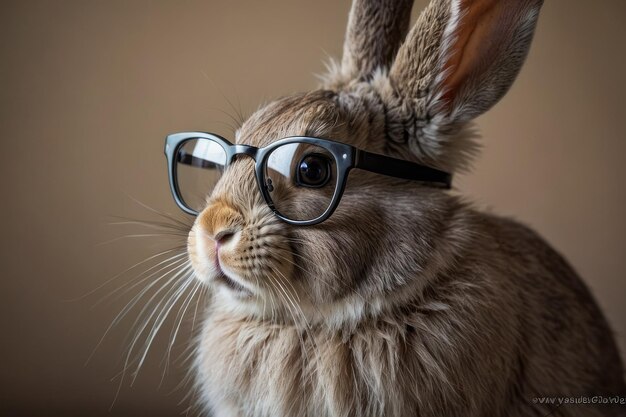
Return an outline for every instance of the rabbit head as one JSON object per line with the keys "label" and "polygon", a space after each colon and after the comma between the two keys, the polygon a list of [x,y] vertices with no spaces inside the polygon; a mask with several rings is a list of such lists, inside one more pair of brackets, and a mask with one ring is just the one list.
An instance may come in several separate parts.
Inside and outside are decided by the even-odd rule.
{"label": "rabbit head", "polygon": [[[528,52],[542,0],[433,0],[421,14],[412,29],[408,32],[412,0],[379,1],[355,0],[350,14],[342,61],[331,65],[320,90],[278,99],[254,113],[236,133],[235,142],[261,147],[288,136],[309,136],[331,139],[371,151],[455,172],[466,168],[476,148],[470,122],[495,104],[511,86]],[[453,195],[421,184],[356,170],[351,171],[341,202],[331,218],[315,226],[292,226],[278,219],[265,203],[256,184],[253,160],[239,156],[224,172],[189,234],[188,248],[197,277],[215,288],[215,304],[249,314],[270,316],[278,320],[322,319],[339,323],[386,307],[427,283],[430,271],[450,261],[456,237],[447,235],[458,202]],[[308,203],[315,204],[313,194]]]}

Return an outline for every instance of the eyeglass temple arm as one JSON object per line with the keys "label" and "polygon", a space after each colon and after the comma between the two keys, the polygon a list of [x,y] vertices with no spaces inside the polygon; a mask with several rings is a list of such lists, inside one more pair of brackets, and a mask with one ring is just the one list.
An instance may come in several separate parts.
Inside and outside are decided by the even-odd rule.
{"label": "eyeglass temple arm", "polygon": [[452,176],[451,174],[443,171],[416,163],[369,152],[357,149],[356,151],[354,167],[376,173],[403,179],[426,182],[441,188],[450,189]]}

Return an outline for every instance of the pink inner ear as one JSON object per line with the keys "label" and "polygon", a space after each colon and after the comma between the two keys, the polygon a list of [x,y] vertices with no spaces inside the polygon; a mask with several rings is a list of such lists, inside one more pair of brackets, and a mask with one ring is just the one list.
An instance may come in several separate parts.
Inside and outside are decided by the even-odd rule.
{"label": "pink inner ear", "polygon": [[[441,86],[444,93],[442,97],[446,108],[452,110],[455,98],[468,80],[475,77],[479,78],[487,72],[490,65],[497,61],[502,49],[509,41],[516,24],[515,17],[520,10],[520,4],[525,2],[521,0],[451,0],[458,5],[458,14],[455,27],[449,27],[448,31],[453,37],[449,48],[445,53],[445,60],[443,67],[447,75]],[[449,24],[455,24],[453,20]]]}

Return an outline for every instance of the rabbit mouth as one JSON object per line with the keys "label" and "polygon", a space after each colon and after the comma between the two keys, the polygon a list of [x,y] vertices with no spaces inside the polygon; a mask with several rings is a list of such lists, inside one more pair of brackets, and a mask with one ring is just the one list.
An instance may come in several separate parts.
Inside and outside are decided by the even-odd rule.
{"label": "rabbit mouth", "polygon": [[215,277],[215,281],[238,294],[248,296],[252,296],[252,292],[247,288],[237,282],[233,279],[227,276],[221,269]]}

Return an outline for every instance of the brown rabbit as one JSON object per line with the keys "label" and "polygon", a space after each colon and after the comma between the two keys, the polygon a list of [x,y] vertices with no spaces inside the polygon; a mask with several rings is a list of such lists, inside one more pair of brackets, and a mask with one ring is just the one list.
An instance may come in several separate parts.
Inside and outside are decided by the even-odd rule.
{"label": "brown rabbit", "polygon": [[[350,13],[343,60],[332,67],[321,89],[280,99],[257,111],[237,132],[234,146],[212,142],[243,155],[200,163],[212,177],[200,193],[201,206],[188,240],[188,251],[196,276],[211,288],[211,302],[198,343],[196,364],[198,388],[206,410],[216,416],[508,416],[615,416],[626,411],[625,405],[558,403],[559,399],[588,398],[588,402],[622,401],[626,392],[621,361],[610,328],[589,291],[567,262],[533,231],[512,220],[478,212],[457,196],[426,181],[411,181],[410,175],[381,175],[382,165],[370,164],[368,170],[352,169],[344,190],[326,185],[338,181],[337,161],[328,162],[328,147],[313,153],[296,147],[289,153],[262,157],[256,152],[291,136],[325,138],[396,159],[386,170],[407,168],[400,159],[414,162],[417,171],[433,167],[451,173],[467,167],[476,147],[470,121],[493,106],[508,91],[528,52],[542,0],[432,0],[408,34],[411,0],[355,0]],[[298,223],[338,193],[342,196],[336,210],[322,222]],[[173,174],[177,201],[185,205],[182,168]],[[195,158],[177,147],[177,162]],[[284,165],[270,165],[273,157]]]}

